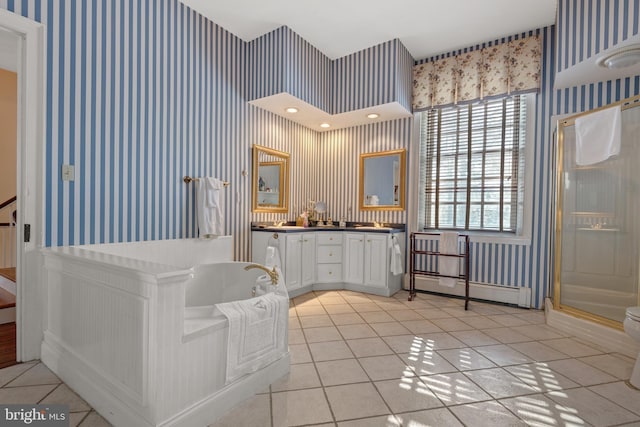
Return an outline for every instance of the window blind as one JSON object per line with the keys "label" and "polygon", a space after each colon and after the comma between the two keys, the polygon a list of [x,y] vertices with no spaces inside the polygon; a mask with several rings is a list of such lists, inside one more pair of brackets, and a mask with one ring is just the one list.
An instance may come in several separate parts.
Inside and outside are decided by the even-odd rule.
{"label": "window blind", "polygon": [[518,204],[523,199],[518,195],[522,190],[524,150],[526,125],[526,101],[520,96],[512,96],[476,104],[431,110],[423,113],[421,138],[422,180],[424,184],[423,211],[425,228],[497,231],[515,233],[518,225]]}

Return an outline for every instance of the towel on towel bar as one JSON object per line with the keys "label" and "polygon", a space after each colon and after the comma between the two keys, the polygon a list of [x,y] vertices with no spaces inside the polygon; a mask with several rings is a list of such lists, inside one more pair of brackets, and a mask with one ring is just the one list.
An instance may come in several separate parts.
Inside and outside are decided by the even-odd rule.
{"label": "towel on towel bar", "polygon": [[288,317],[289,301],[287,296],[271,292],[265,295],[249,299],[218,304],[217,307],[223,315],[227,317],[229,325],[228,330],[226,376],[226,384],[245,375],[256,371],[274,362],[287,353],[288,345]]}
{"label": "towel on towel bar", "polygon": [[[443,232],[440,236],[439,252],[442,254],[453,254],[458,255],[458,233],[454,232]],[[449,276],[459,276],[459,258],[453,257],[439,256],[439,274]],[[439,285],[452,288],[456,285],[458,279],[451,277],[439,277]]]}
{"label": "towel on towel bar", "polygon": [[224,182],[218,179],[210,177],[202,177],[195,181],[196,187],[196,207],[199,232],[200,237],[218,236],[224,234],[223,225],[222,205],[220,197],[221,190],[224,188]]}
{"label": "towel on towel bar", "polygon": [[400,246],[395,236],[391,237],[389,245],[391,250],[390,265],[390,270],[393,275],[399,275],[403,273],[403,260]]}
{"label": "towel on towel bar", "polygon": [[621,110],[620,106],[616,106],[582,116],[575,120],[576,144],[576,164],[582,166],[595,164],[607,160],[609,157],[620,154],[622,128],[621,123]]}

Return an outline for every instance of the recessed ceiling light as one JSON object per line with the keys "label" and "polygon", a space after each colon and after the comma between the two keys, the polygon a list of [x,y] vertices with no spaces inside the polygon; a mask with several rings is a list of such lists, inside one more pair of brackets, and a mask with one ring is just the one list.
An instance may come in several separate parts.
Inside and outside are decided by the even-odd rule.
{"label": "recessed ceiling light", "polygon": [[322,123],[320,126],[320,127],[325,128],[329,128],[330,126],[330,124],[326,123]]}
{"label": "recessed ceiling light", "polygon": [[284,110],[288,113],[297,113],[299,111],[298,108],[294,107],[289,107]]}
{"label": "recessed ceiling light", "polygon": [[371,113],[366,116],[370,119],[375,119],[379,117],[379,114],[377,113]]}
{"label": "recessed ceiling light", "polygon": [[640,46],[636,45],[629,48],[623,48],[609,55],[604,56],[597,61],[598,65],[610,69],[619,69],[629,67],[640,63]]}

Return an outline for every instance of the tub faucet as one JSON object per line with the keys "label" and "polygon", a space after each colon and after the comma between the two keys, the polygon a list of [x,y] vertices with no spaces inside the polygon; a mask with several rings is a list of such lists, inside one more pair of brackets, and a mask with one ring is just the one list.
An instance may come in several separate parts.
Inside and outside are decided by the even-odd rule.
{"label": "tub faucet", "polygon": [[278,285],[279,275],[277,271],[275,265],[272,270],[269,270],[269,268],[265,266],[258,264],[253,263],[255,264],[250,264],[245,267],[244,269],[248,271],[248,270],[253,269],[260,269],[266,272],[269,276],[271,280],[272,285]]}

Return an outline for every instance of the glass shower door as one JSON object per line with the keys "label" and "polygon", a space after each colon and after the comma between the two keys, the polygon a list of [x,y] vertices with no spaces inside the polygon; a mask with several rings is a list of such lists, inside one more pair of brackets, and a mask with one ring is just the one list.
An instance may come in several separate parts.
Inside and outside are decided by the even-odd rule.
{"label": "glass shower door", "polygon": [[622,110],[622,137],[620,154],[602,162],[587,166],[577,166],[576,161],[576,140],[574,120],[570,119],[561,123],[559,127],[558,160],[557,214],[558,228],[556,238],[555,304],[557,308],[620,328],[627,307],[638,305],[638,278],[640,227],[640,105]]}

